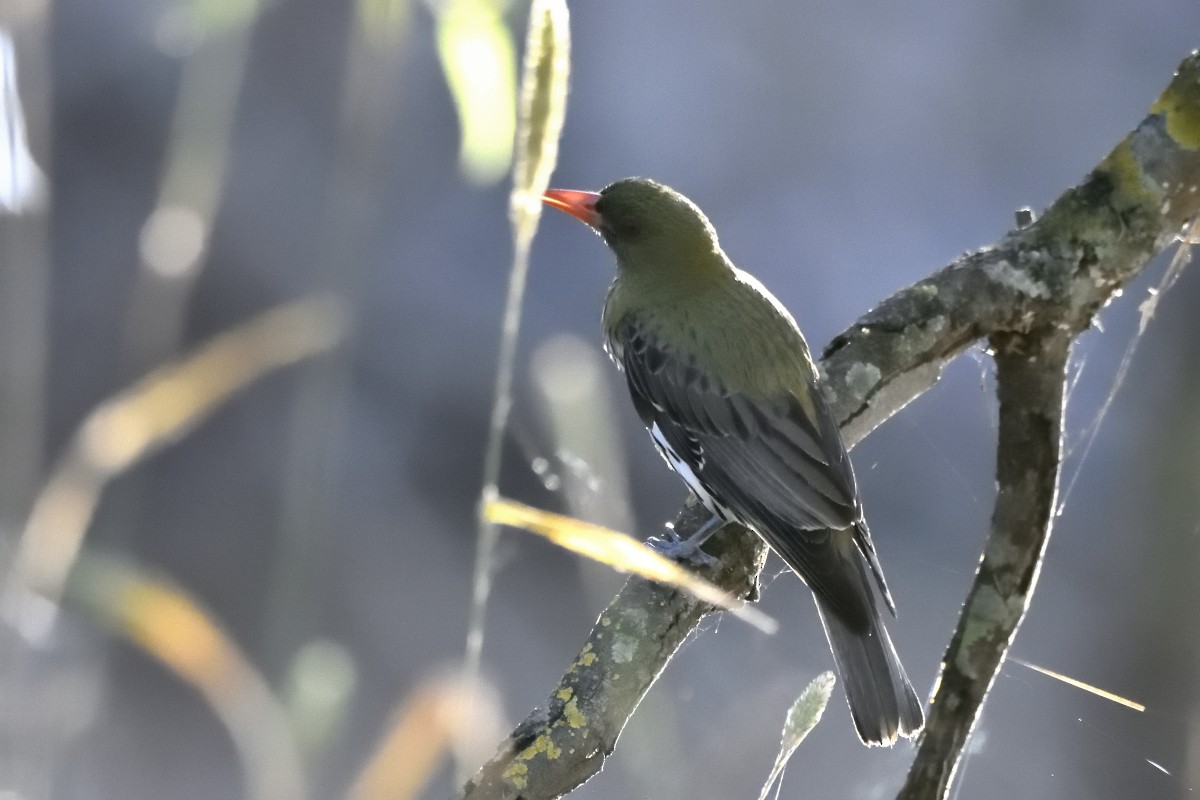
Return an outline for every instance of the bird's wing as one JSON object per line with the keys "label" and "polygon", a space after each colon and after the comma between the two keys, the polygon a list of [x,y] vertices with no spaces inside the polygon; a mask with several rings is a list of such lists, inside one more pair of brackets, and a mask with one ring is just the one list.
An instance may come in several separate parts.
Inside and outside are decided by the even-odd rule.
{"label": "bird's wing", "polygon": [[893,605],[857,502],[853,472],[835,423],[813,386],[815,418],[810,418],[797,396],[762,399],[729,390],[684,357],[664,347],[652,330],[629,320],[616,331],[619,358],[638,414],[691,470],[684,480],[694,480],[737,518],[755,528],[787,562],[797,569],[813,589],[834,605],[857,604],[855,587],[837,585],[849,577],[822,567],[827,559],[835,558],[832,532],[853,527],[853,540],[870,567],[889,607]]}
{"label": "bird's wing", "polygon": [[859,519],[852,472],[836,428],[818,397],[816,404],[819,419],[810,419],[795,396],[765,399],[731,391],[685,358],[666,349],[651,331],[630,321],[623,326],[620,358],[637,411],[648,428],[656,423],[672,446],[717,497],[746,520],[807,530],[847,528]]}

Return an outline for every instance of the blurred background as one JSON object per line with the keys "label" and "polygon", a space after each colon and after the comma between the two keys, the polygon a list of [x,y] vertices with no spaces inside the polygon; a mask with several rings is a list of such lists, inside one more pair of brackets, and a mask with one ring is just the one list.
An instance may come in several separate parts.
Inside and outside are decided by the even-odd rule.
{"label": "blurred background", "polygon": [[[14,43],[5,73],[5,103],[24,107],[29,150],[45,178],[42,195],[11,193],[0,214],[0,518],[7,566],[40,486],[81,447],[76,431],[101,403],[156,367],[279,304],[329,292],[344,298],[342,329],[311,307],[281,338],[300,345],[196,427],[103,485],[67,605],[41,628],[5,621],[0,706],[0,796],[32,800],[243,797],[253,790],[244,754],[203,694],[146,652],[171,651],[186,668],[209,632],[178,608],[178,641],[134,646],[113,630],[138,628],[93,596],[128,589],[128,569],[166,578],[210,612],[274,695],[295,730],[309,797],[341,797],[385,736],[395,712],[463,658],[477,503],[511,245],[506,213],[514,72],[529,5],[497,0],[273,0],[6,0],[0,18]],[[760,277],[797,316],[816,350],[880,299],[1009,230],[1017,207],[1041,208],[1077,181],[1144,115],[1200,31],[1200,8],[1193,0],[885,3],[878,0],[726,3],[614,0],[572,3],[572,85],[555,186],[594,189],[628,174],[654,177],[687,193],[709,214],[734,260]],[[997,679],[958,779],[962,798],[1184,798],[1200,785],[1200,593],[1193,575],[1200,560],[1200,281],[1188,272],[1163,299],[1102,425],[1093,425],[1138,328],[1137,308],[1164,274],[1162,257],[1083,335],[1073,355],[1062,506],[1034,604],[1011,654],[1146,704],[1141,714],[1008,663]],[[506,496],[643,535],[657,533],[686,496],[648,442],[599,346],[598,320],[611,256],[581,224],[547,217],[533,251],[501,487]],[[954,361],[940,383],[854,450],[866,511],[901,614],[891,632],[920,693],[929,691],[983,544],[992,502],[996,410],[989,358],[976,351]],[[732,619],[705,624],[649,694],[605,770],[577,797],[755,797],[772,763],[786,709],[811,678],[833,666],[806,588],[770,562],[762,607],[782,623],[772,638]],[[497,705],[478,724],[479,760],[552,688],[621,578],[518,531],[500,537],[482,659]],[[913,754],[910,746],[868,751],[857,744],[839,688],[825,718],[793,758],[780,797],[892,797]],[[454,771],[443,762],[424,796],[448,796]]]}

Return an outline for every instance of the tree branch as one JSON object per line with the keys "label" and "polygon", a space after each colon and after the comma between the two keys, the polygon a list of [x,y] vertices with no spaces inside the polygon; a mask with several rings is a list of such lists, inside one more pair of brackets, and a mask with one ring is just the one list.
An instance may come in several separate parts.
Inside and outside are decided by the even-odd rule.
{"label": "tree branch", "polygon": [[[555,798],[573,789],[599,771],[605,758],[612,752],[622,728],[672,656],[704,616],[718,609],[694,599],[691,595],[634,576],[601,615],[580,652],[549,699],[546,709],[537,709],[522,722],[502,745],[500,752],[464,787],[464,798]],[[766,549],[758,537],[737,525],[726,525],[706,543],[705,550],[716,558],[715,564],[697,569],[701,576],[748,602],[757,599],[757,577],[765,561]],[[699,504],[689,501],[676,520],[676,531],[686,538],[708,520],[710,514]]]}
{"label": "tree branch", "polygon": [[[822,358],[826,394],[849,447],[932,385],[948,361],[982,337],[1007,344],[1035,331],[1035,338],[1072,338],[1087,328],[1096,312],[1157,253],[1172,243],[1183,226],[1200,213],[1200,54],[1191,54],[1145,119],[1080,184],[1060,197],[1037,222],[1010,233],[993,246],[962,257],[926,279],[891,296],[833,340]],[[636,705],[690,631],[711,609],[665,589],[632,578],[600,617],[585,646],[550,697],[547,710],[534,711],[501,746],[499,753],[464,787],[464,798],[553,798],[566,793],[598,771]],[[747,531],[728,525],[712,548],[721,561],[710,578],[750,598],[762,560],[762,549]],[[682,534],[695,528],[703,512],[685,509],[676,525]]]}
{"label": "tree branch", "polygon": [[1000,404],[997,468],[998,493],[992,519],[992,532],[949,648],[918,752],[899,798],[909,800],[944,797],[949,789],[959,758],[1010,644],[1029,607],[1051,529],[1059,472],[1066,370],[1072,335],[1060,328],[1029,334],[998,334],[991,338],[997,367],[997,388]]}

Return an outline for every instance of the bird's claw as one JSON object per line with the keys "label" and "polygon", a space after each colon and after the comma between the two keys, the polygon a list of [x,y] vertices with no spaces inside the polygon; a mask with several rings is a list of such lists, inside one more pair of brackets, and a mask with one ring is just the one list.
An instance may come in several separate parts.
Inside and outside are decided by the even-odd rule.
{"label": "bird's claw", "polygon": [[667,528],[664,536],[650,536],[645,543],[656,552],[670,559],[710,568],[715,567],[718,563],[718,559],[702,550],[701,545],[708,536],[697,535],[682,539],[672,528]]}

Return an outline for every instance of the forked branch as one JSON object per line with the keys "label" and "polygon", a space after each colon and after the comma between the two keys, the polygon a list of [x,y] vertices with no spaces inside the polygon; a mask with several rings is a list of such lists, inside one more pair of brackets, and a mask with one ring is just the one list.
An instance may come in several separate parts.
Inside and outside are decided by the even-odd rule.
{"label": "forked branch", "polygon": [[[1144,120],[1077,186],[1067,191],[1033,224],[1011,232],[994,245],[962,257],[918,283],[894,294],[837,337],[824,352],[825,391],[850,446],[933,385],[947,361],[984,338],[996,347],[1002,410],[1012,418],[1001,422],[1000,473],[1002,487],[993,524],[992,565],[978,575],[948,659],[970,679],[958,689],[974,700],[958,709],[939,708],[930,716],[930,732],[923,741],[913,776],[930,768],[931,781],[911,779],[904,798],[937,798],[947,788],[954,763],[1031,592],[1049,522],[1041,519],[1052,498],[1057,467],[1056,418],[1048,409],[1061,406],[1062,368],[1070,342],[1090,325],[1093,316],[1200,212],[1200,54],[1192,53]],[[688,634],[711,609],[673,592],[633,578],[602,613],[585,646],[551,694],[546,709],[532,712],[464,789],[464,798],[553,798],[570,791],[598,771],[636,705]],[[726,528],[712,550],[721,559],[711,579],[746,596],[752,596],[763,552],[749,532]],[[1002,577],[1018,610],[994,602],[1005,622],[998,628],[981,611],[990,606],[980,584]],[[995,559],[1000,534],[1028,543],[1027,552],[1011,561]],[[1017,458],[1007,441],[1033,434],[1036,425],[1041,449]],[[976,631],[998,645],[986,659],[973,648]],[[1016,514],[1017,485],[1037,499],[1035,505]],[[676,525],[683,534],[697,523],[697,513],[684,509]]]}

